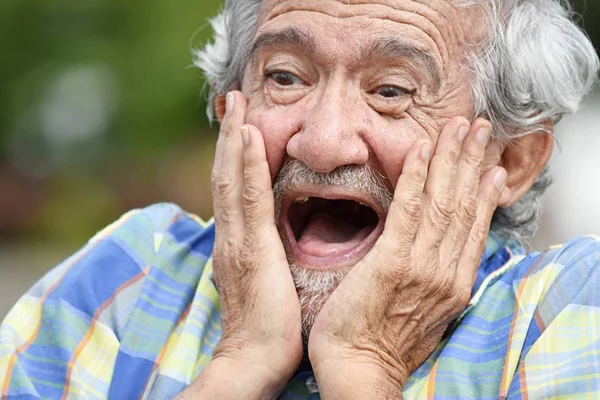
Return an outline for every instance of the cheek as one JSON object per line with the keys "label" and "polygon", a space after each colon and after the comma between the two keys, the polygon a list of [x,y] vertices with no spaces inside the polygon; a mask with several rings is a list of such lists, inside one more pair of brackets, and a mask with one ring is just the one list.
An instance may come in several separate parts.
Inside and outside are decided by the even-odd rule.
{"label": "cheek", "polygon": [[284,107],[280,106],[270,107],[261,102],[260,103],[250,99],[246,117],[246,123],[256,126],[260,130],[263,135],[266,150],[267,160],[272,178],[274,179],[281,166],[286,154],[286,147],[289,140],[300,128],[302,111],[293,107]]}
{"label": "cheek", "polygon": [[382,173],[389,179],[391,184],[394,189],[401,174],[406,157],[412,145],[419,139],[429,137],[426,131],[412,119],[407,118],[400,120],[391,120],[385,124],[373,134],[365,138],[368,142],[374,154],[373,155]]}

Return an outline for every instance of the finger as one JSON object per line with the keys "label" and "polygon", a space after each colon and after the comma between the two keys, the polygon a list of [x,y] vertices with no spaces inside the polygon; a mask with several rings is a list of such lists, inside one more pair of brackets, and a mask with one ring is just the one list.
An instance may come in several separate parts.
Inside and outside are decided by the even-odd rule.
{"label": "finger", "polygon": [[491,123],[483,119],[477,119],[473,124],[464,142],[461,155],[458,161],[458,167],[456,180],[455,211],[440,248],[440,261],[446,264],[449,268],[453,269],[457,267],[459,259],[477,216],[479,187],[481,179],[481,169],[485,155],[487,144],[491,135],[492,129]]}
{"label": "finger", "polygon": [[255,127],[250,125],[246,125],[241,128],[241,134],[244,144],[244,175],[243,198],[243,208],[245,217],[246,233],[251,237],[263,237],[264,234],[271,234],[271,237],[278,237],[275,224],[274,201],[271,178],[267,160],[264,141],[261,132]]}
{"label": "finger", "polygon": [[457,271],[457,282],[464,285],[465,284],[471,287],[477,270],[480,264],[482,255],[484,251],[493,215],[498,206],[498,202],[506,181],[507,173],[505,169],[500,167],[496,167],[484,174],[481,180],[476,220],[471,229],[465,246],[460,259]]}
{"label": "finger", "polygon": [[386,218],[382,239],[386,243],[392,243],[397,246],[400,253],[408,257],[410,253],[421,216],[423,193],[427,175],[429,162],[432,148],[431,144],[425,141],[419,141],[412,146],[408,153],[394,193],[394,197]]}
{"label": "finger", "polygon": [[470,124],[465,118],[457,117],[449,121],[441,132],[435,152],[430,164],[428,177],[425,188],[422,217],[415,241],[420,244],[426,249],[439,248],[440,244],[454,215],[456,186],[457,164],[463,141],[469,130]]}
{"label": "finger", "polygon": [[233,91],[227,94],[227,100],[226,113],[222,123],[216,147],[215,156],[212,173],[212,188],[215,219],[218,227],[217,233],[226,234],[230,240],[237,235],[243,235],[244,228],[243,223],[242,193],[243,187],[243,149],[239,131],[245,119],[246,101],[242,93]]}

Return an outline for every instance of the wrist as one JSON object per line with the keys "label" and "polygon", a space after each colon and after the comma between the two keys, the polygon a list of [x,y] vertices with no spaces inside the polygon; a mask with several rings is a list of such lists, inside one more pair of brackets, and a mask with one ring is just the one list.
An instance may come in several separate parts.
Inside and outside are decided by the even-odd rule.
{"label": "wrist", "polygon": [[265,381],[275,383],[275,385],[287,383],[296,371],[301,361],[301,357],[293,357],[285,346],[255,345],[250,344],[250,342],[231,338],[221,340],[214,353],[213,360],[218,360],[222,363],[235,366],[237,369],[242,370],[246,369],[253,370]]}
{"label": "wrist", "polygon": [[319,369],[314,371],[321,396],[324,400],[333,399],[347,400],[359,398],[364,399],[402,400],[402,386],[397,382],[392,379],[385,373],[381,371],[373,369],[367,369],[364,365],[345,363],[343,364],[333,363],[329,366],[323,364]]}
{"label": "wrist", "polygon": [[368,399],[402,400],[402,389],[406,381],[406,376],[396,371],[392,373],[387,369],[373,362],[348,359],[340,359],[338,360],[323,360],[313,367],[320,393],[323,399],[353,399],[357,398]]}
{"label": "wrist", "polygon": [[284,377],[276,374],[266,366],[254,364],[248,360],[237,360],[222,356],[213,359],[203,370],[199,377],[179,396],[177,400],[213,399],[217,400],[250,399],[276,399],[284,389],[287,382]]}

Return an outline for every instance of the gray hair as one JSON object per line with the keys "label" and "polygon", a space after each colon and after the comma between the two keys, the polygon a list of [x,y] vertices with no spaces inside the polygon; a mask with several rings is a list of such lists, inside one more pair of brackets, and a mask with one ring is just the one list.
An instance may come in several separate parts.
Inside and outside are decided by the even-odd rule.
{"label": "gray hair", "polygon": [[[488,25],[490,34],[485,42],[469,55],[471,61],[464,64],[470,69],[474,102],[474,116],[485,116],[493,123],[495,139],[507,141],[535,132],[551,133],[554,125],[565,115],[575,112],[595,84],[599,67],[598,57],[588,37],[573,20],[573,13],[567,0],[464,0],[459,4],[464,7],[485,4],[489,12]],[[214,32],[214,41],[194,52],[194,64],[203,70],[209,86],[209,104],[207,112],[210,120],[214,118],[214,100],[216,95],[240,86],[254,35],[258,26],[262,0],[226,0],[223,11],[210,22]],[[510,208],[497,208],[492,223],[492,229],[503,236],[527,239],[535,236],[542,211],[541,197],[551,182],[549,169],[545,168],[527,194]]]}

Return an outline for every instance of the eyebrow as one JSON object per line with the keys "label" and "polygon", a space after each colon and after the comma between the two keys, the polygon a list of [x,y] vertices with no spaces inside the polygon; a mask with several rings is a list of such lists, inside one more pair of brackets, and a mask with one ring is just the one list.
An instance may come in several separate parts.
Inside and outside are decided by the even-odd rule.
{"label": "eyebrow", "polygon": [[301,50],[306,53],[314,53],[316,50],[316,41],[312,35],[296,28],[290,28],[279,31],[273,32],[267,32],[261,33],[255,41],[248,58],[251,60],[264,48],[269,47],[293,47]]}
{"label": "eyebrow", "polygon": [[[383,37],[377,38],[369,42],[361,51],[361,60],[371,60],[375,58],[384,58],[404,60],[409,59],[417,63],[419,67],[426,72],[427,79],[437,92],[441,85],[441,73],[437,63],[432,55],[417,46],[399,38],[393,37]],[[288,28],[283,30],[272,32],[262,32],[255,41],[249,55],[249,60],[253,60],[256,56],[263,48],[272,47],[292,47],[301,51],[307,54],[314,54],[317,50],[316,40],[311,34],[302,30],[295,28]]]}
{"label": "eyebrow", "polygon": [[371,60],[375,58],[409,59],[417,63],[419,67],[426,71],[426,75],[436,90],[441,86],[441,73],[437,64],[432,55],[420,48],[397,37],[382,37],[372,40],[366,47],[362,49],[361,54],[362,59],[367,60]]}

